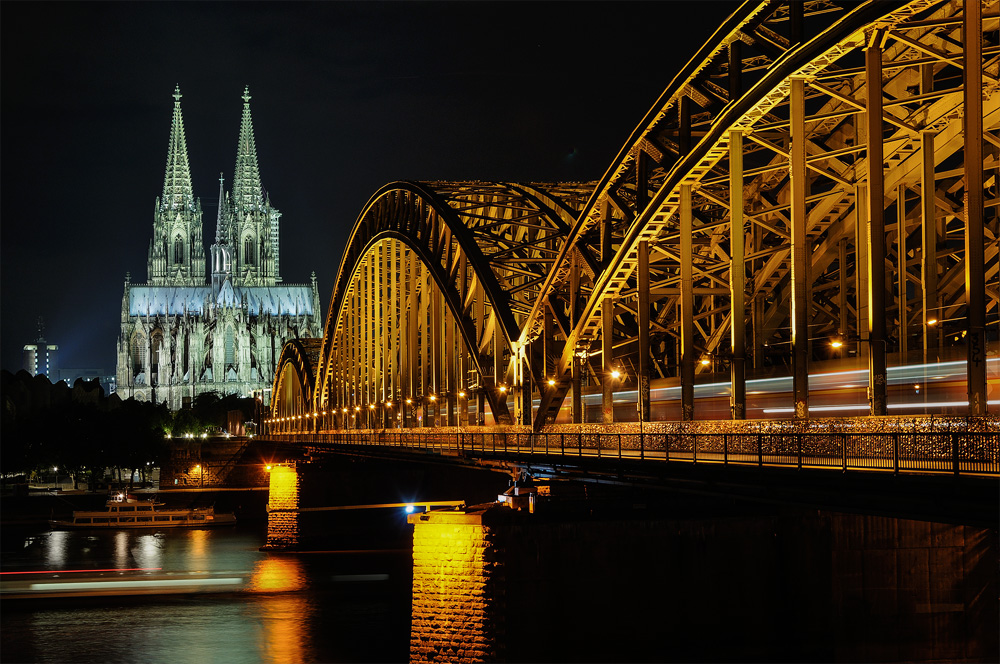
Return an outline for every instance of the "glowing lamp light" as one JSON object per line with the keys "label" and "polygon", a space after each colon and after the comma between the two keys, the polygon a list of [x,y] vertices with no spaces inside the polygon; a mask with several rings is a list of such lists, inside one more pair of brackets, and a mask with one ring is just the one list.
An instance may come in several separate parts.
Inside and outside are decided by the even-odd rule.
{"label": "glowing lamp light", "polygon": [[611,373],[611,377],[614,379],[618,379],[621,375],[621,373],[618,369],[614,369]]}
{"label": "glowing lamp light", "polygon": [[270,472],[272,468],[273,467],[269,464],[265,466],[265,470],[268,472]]}
{"label": "glowing lamp light", "polygon": [[369,407],[372,410],[376,409],[374,404],[370,404]]}
{"label": "glowing lamp light", "polygon": [[412,403],[412,399],[408,398],[405,401],[406,404],[410,404]]}
{"label": "glowing lamp light", "polygon": [[355,411],[358,412],[361,410],[360,406],[355,406]]}
{"label": "glowing lamp light", "polygon": [[835,339],[831,341],[830,346],[835,349],[840,348],[843,346],[843,342],[839,339]]}
{"label": "glowing lamp light", "polygon": [[707,366],[710,364],[710,360],[707,358],[702,358],[699,363],[703,366]]}
{"label": "glowing lamp light", "polygon": [[391,408],[393,405],[394,404],[390,401],[385,403],[387,408]]}
{"label": "glowing lamp light", "polygon": [[459,398],[465,398],[466,394],[464,391],[458,393]]}
{"label": "glowing lamp light", "polygon": [[345,406],[342,410],[342,412],[346,414],[348,411],[348,410]]}
{"label": "glowing lamp light", "polygon": [[413,513],[415,510],[415,506],[413,505],[406,505],[405,510],[406,513],[409,514]]}
{"label": "glowing lamp light", "polygon": [[506,386],[501,385],[499,389],[500,393],[506,393],[507,389]]}
{"label": "glowing lamp light", "polygon": [[554,379],[550,378],[548,381],[548,385],[551,386],[555,386],[556,382]]}
{"label": "glowing lamp light", "polygon": [[936,325],[938,322],[938,320],[933,318],[927,321],[927,325],[930,326]]}
{"label": "glowing lamp light", "polygon": [[430,401],[435,402],[436,400],[436,396],[434,395],[432,395],[429,397]]}

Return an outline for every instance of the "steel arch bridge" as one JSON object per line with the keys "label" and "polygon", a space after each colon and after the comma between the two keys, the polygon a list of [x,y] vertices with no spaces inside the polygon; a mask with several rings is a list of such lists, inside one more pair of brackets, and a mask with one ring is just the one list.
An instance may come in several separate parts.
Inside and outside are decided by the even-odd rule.
{"label": "steel arch bridge", "polygon": [[651,380],[678,386],[680,420],[693,419],[698,374],[728,373],[729,416],[747,418],[747,379],[781,367],[791,376],[790,409],[798,419],[809,417],[811,366],[842,356],[867,375],[867,414],[887,415],[888,367],[963,359],[969,415],[987,414],[987,341],[997,338],[1000,145],[1000,21],[997,1],[932,0],[860,2],[772,0],[741,5],[672,80],[597,183],[396,182],[376,191],[357,219],[339,270],[317,360],[303,363],[300,351],[286,349],[274,380],[273,430],[301,430],[303,416],[315,429],[518,424],[543,428],[568,410],[574,423],[584,420],[584,393],[600,390],[602,422],[614,421],[614,392],[625,387],[635,391],[640,421],[651,419]]}

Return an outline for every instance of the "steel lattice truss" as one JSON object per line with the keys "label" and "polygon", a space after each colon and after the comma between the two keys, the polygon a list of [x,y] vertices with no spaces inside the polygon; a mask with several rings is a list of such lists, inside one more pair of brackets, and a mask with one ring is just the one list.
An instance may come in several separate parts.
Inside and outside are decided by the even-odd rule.
{"label": "steel lattice truss", "polygon": [[748,2],[729,18],[670,84],[597,184],[395,183],[375,194],[359,218],[340,269],[318,367],[313,408],[346,409],[441,394],[449,424],[461,423],[460,392],[477,390],[500,422],[508,421],[506,385],[515,393],[514,421],[531,422],[531,394],[541,401],[533,424],[552,422],[569,392],[578,396],[586,382],[604,383],[606,422],[610,408],[609,369],[618,367],[635,380],[647,419],[649,379],[680,376],[688,419],[695,371],[731,370],[734,417],[742,417],[740,402],[747,369],[787,361],[796,379],[795,404],[800,417],[806,414],[808,362],[828,352],[824,339],[841,338],[870,361],[872,413],[884,414],[885,355],[942,358],[956,345],[969,352],[971,409],[985,408],[985,316],[998,313],[997,250],[1000,159],[1000,22],[997,2],[815,2]]}

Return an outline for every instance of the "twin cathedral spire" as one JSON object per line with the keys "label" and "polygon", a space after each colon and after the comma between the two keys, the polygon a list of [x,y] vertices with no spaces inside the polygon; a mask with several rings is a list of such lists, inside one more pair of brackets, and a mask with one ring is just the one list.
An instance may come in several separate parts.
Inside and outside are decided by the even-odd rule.
{"label": "twin cathedral spire", "polygon": [[[245,88],[242,98],[244,102],[231,195],[226,192],[221,174],[215,240],[211,247],[211,285],[217,294],[228,280],[234,286],[272,286],[281,281],[279,274],[278,230],[281,213],[271,206],[261,184],[251,118],[249,89]],[[178,86],[173,93],[174,103],[163,192],[155,202],[153,232],[148,255],[148,284],[156,286],[200,286],[206,284],[206,259],[202,237],[202,212],[200,200],[194,197],[180,102],[182,96]]]}

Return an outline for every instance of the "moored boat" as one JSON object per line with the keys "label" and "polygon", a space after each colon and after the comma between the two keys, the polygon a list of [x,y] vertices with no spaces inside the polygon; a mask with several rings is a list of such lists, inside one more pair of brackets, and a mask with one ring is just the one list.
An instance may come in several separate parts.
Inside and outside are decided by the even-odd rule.
{"label": "moored boat", "polygon": [[235,514],[216,514],[213,507],[197,508],[166,508],[165,504],[154,499],[141,502],[118,493],[109,499],[104,510],[75,510],[71,519],[54,519],[49,521],[51,528],[133,529],[138,528],[172,528],[177,527],[200,528],[236,524]]}

